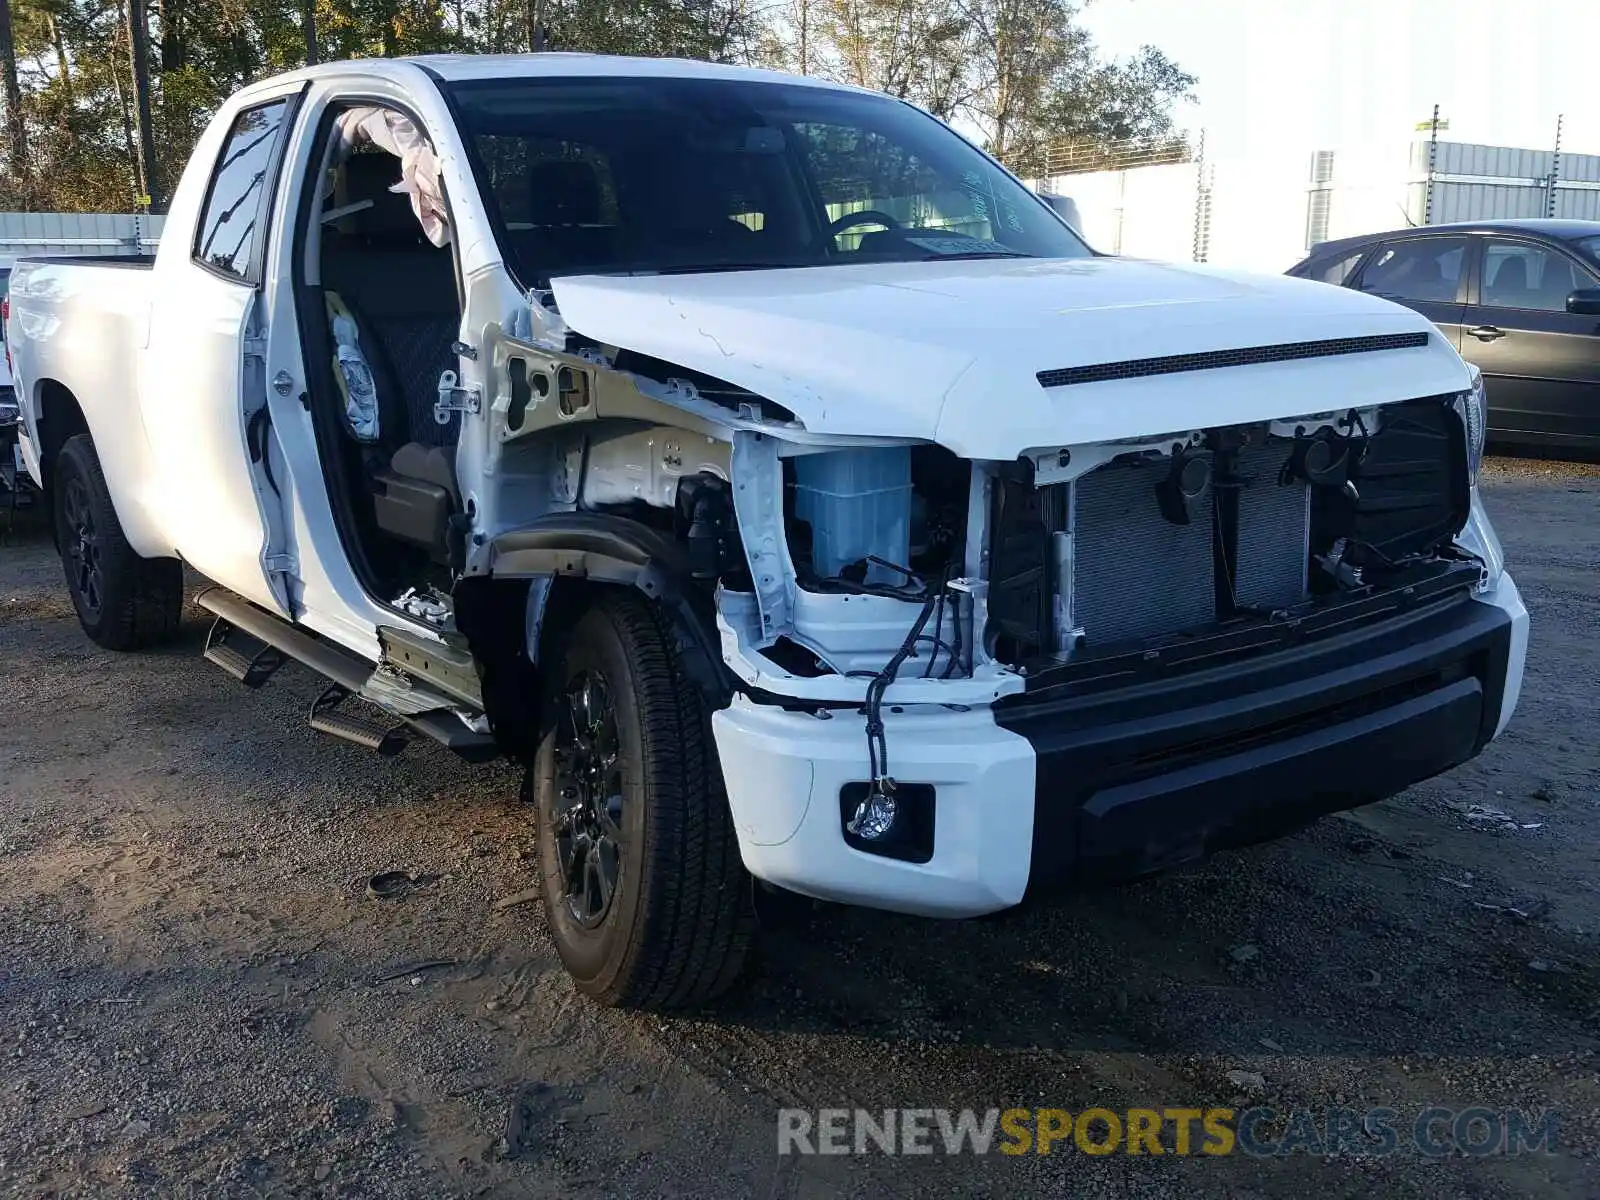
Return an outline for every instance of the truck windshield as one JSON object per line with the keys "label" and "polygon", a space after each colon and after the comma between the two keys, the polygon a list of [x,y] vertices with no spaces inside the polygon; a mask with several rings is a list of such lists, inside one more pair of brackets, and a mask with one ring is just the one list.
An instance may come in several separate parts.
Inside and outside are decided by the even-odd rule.
{"label": "truck windshield", "polygon": [[506,262],[520,282],[537,287],[552,276],[588,273],[679,273],[990,257],[1086,258],[1092,253],[1054,213],[1005,172],[934,118],[890,98],[805,85],[718,79],[613,77],[466,81],[449,86],[473,158],[479,186],[497,226]]}

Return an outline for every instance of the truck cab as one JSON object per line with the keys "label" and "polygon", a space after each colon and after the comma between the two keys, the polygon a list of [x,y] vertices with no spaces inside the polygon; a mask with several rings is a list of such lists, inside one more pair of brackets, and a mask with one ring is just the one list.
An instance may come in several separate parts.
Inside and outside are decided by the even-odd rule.
{"label": "truck cab", "polygon": [[1528,619],[1475,488],[1483,434],[1482,382],[1421,316],[1381,299],[1304,282],[1106,258],[984,153],[917,108],[857,88],[714,64],[547,54],[324,64],[252,85],[227,103],[194,148],[153,261],[19,263],[9,308],[26,465],[50,497],[70,592],[89,636],[113,650],[145,647],[176,630],[185,564],[213,583],[197,599],[214,617],[205,657],[253,687],[292,657],[327,677],[310,723],[385,754],[426,735],[473,759],[508,754],[524,764],[547,920],[578,988],[602,1002],[657,1007],[699,1003],[736,979],[763,889],[947,918],[1005,910],[1057,883],[1154,871],[1389,795],[1478,753],[1509,721],[1520,687]]}

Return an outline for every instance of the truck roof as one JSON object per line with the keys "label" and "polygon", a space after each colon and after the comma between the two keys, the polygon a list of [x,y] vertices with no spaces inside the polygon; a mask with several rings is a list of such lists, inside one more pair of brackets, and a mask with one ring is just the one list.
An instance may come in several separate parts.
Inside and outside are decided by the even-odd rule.
{"label": "truck roof", "polygon": [[520,54],[441,54],[394,58],[361,59],[324,63],[280,74],[252,85],[247,91],[290,80],[356,76],[387,78],[399,83],[415,83],[417,67],[447,82],[542,77],[620,76],[638,77],[727,79],[779,83],[875,94],[857,86],[770,70],[686,59],[639,57],[569,52],[545,52]]}

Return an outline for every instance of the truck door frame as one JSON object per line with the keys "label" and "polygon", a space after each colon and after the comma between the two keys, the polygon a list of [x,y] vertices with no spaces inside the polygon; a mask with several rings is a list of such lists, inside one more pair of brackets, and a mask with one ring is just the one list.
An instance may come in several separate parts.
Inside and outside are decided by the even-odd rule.
{"label": "truck door frame", "polygon": [[[156,486],[174,549],[199,572],[281,615],[292,615],[296,601],[297,563],[284,493],[287,465],[272,424],[266,355],[271,309],[266,276],[287,151],[307,84],[300,81],[249,91],[230,104],[213,137],[203,139],[175,195],[168,229],[190,235],[186,245],[171,246],[157,259],[147,339],[139,359],[141,410],[157,473]],[[283,104],[270,155],[250,187],[258,193],[240,235],[252,237],[242,271],[208,260],[205,220],[242,115]],[[212,231],[214,237],[250,193],[248,188]]]}
{"label": "truck door frame", "polygon": [[[438,638],[438,629],[393,606],[393,597],[374,595],[343,531],[344,522],[335,510],[337,487],[327,474],[313,410],[313,383],[322,367],[328,336],[323,312],[304,311],[308,256],[307,220],[319,196],[330,111],[356,105],[373,104],[405,114],[426,134],[440,159],[459,288],[480,263],[484,235],[470,205],[459,203],[464,153],[453,121],[428,76],[418,69],[414,89],[382,75],[361,75],[351,63],[349,73],[315,79],[297,117],[281,201],[274,215],[274,234],[268,267],[273,332],[268,350],[268,371],[286,370],[294,381],[289,396],[269,395],[276,430],[290,464],[291,517],[300,549],[302,602],[295,621],[374,662],[381,658],[379,626],[403,627],[430,638]],[[479,435],[463,422],[463,441]],[[461,370],[468,374],[476,365],[463,360]]]}

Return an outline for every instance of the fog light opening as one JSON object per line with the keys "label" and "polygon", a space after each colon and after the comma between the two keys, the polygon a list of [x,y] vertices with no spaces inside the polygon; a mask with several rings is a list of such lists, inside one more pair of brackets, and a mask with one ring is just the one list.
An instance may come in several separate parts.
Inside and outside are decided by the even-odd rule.
{"label": "fog light opening", "polygon": [[936,792],[933,785],[884,780],[876,784],[863,781],[844,784],[839,795],[841,833],[847,845],[861,852],[908,862],[924,863],[933,858]]}

